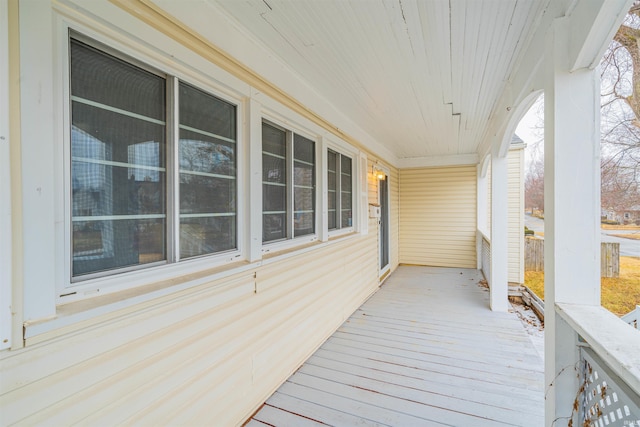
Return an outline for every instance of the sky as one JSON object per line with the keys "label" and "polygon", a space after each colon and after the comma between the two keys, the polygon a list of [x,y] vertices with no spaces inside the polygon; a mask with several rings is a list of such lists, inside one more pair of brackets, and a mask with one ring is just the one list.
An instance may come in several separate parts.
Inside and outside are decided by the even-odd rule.
{"label": "sky", "polygon": [[537,129],[543,125],[543,107],[541,104],[541,100],[537,100],[532,106],[526,114],[522,118],[516,129],[516,134],[526,143],[525,154],[525,170],[527,170],[534,151],[536,148],[541,154],[543,148],[542,144],[537,144],[543,137],[541,129]]}

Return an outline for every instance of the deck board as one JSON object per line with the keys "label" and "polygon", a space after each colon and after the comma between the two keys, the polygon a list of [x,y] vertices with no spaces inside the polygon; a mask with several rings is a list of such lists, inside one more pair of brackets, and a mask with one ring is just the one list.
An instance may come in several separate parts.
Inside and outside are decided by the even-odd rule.
{"label": "deck board", "polygon": [[488,310],[488,291],[477,285],[482,276],[475,270],[401,266],[388,279],[384,286],[346,321],[295,374],[290,377],[254,416],[253,420],[272,426],[315,425],[354,426],[358,425],[419,426],[445,425],[454,426],[543,426],[543,363],[518,318],[512,313],[495,313]]}

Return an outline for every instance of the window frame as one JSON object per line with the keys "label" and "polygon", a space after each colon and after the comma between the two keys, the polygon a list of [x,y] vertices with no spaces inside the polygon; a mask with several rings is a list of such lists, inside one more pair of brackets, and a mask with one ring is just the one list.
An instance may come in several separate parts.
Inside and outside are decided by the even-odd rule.
{"label": "window frame", "polygon": [[[245,113],[245,107],[241,96],[201,72],[191,70],[185,71],[123,44],[74,22],[64,20],[61,26],[59,48],[62,58],[60,68],[62,85],[61,96],[63,104],[62,113],[62,155],[65,162],[59,173],[64,196],[62,211],[64,216],[63,251],[64,266],[56,281],[56,301],[67,303],[97,294],[134,288],[138,286],[204,269],[228,264],[242,260],[245,256],[244,227],[246,221],[245,204],[242,192],[245,186],[245,155],[243,122]],[[71,168],[71,82],[70,67],[72,38],[136,67],[166,78],[165,93],[166,125],[165,133],[166,147],[165,187],[166,237],[165,242],[166,260],[106,270],[74,277],[72,269],[72,221]],[[235,248],[229,250],[182,259],[178,259],[180,248],[180,236],[179,141],[179,108],[178,89],[181,82],[235,107],[235,195],[236,205]]]}
{"label": "window frame", "polygon": [[[207,61],[185,50],[170,56],[165,51],[134,41],[128,36],[109,30],[101,31],[72,17],[56,14],[54,24],[55,30],[55,60],[52,65],[52,79],[58,83],[54,95],[60,108],[55,112],[56,143],[53,150],[57,160],[52,174],[58,191],[55,200],[55,216],[58,220],[53,231],[55,248],[55,285],[51,295],[56,306],[119,291],[141,289],[133,294],[144,301],[146,292],[142,286],[164,283],[168,280],[197,272],[226,276],[250,267],[251,263],[272,262],[275,256],[290,256],[293,252],[314,250],[309,245],[315,242],[325,242],[342,234],[358,233],[367,234],[366,221],[362,220],[361,195],[367,196],[365,156],[361,151],[338,137],[328,133],[294,111],[268,97],[254,97],[251,90],[220,69],[209,70]],[[151,68],[169,77],[183,82],[235,106],[236,114],[236,250],[191,258],[172,263],[162,262],[156,265],[145,264],[131,271],[107,270],[103,276],[71,282],[71,159],[70,141],[71,133],[69,56],[70,30],[78,38],[86,38],[88,44],[144,69]],[[262,219],[261,210],[254,209],[258,196],[253,189],[257,186],[262,194],[262,179],[256,179],[250,173],[250,165],[261,164],[261,151],[254,153],[258,139],[261,148],[261,127],[264,120],[313,141],[315,149],[314,233],[281,241],[262,244]],[[326,147],[352,158],[352,227],[328,232],[326,220]],[[175,185],[167,184],[166,200],[173,205],[173,216],[167,220],[179,225],[179,200]],[[167,165],[167,176],[173,175],[178,179],[179,170],[177,161]],[[185,283],[168,287],[164,292],[191,287],[194,283]],[[177,126],[173,126],[172,136],[179,141]],[[178,122],[173,118],[167,113],[168,122]],[[172,157],[177,160],[178,152],[171,152]],[[175,83],[172,90],[177,92],[179,84]],[[55,313],[54,306],[48,306],[51,313]],[[178,144],[173,144],[172,150],[178,150]],[[180,245],[176,234],[174,245]],[[174,109],[179,101],[174,96]]]}
{"label": "window frame", "polygon": [[[324,208],[327,212],[327,219],[325,227],[329,238],[337,237],[343,235],[353,233],[360,230],[360,224],[361,220],[360,215],[360,197],[361,191],[367,191],[367,189],[363,190],[359,188],[359,178],[362,172],[360,165],[360,151],[345,143],[328,140],[323,147],[325,154],[330,150],[338,154],[338,160],[342,155],[351,159],[351,186],[352,224],[348,227],[340,227],[332,229],[328,228],[328,160],[323,169],[324,191],[327,195],[325,199]],[[340,215],[337,220],[341,221]]]}
{"label": "window frame", "polygon": [[[336,226],[333,228],[326,227],[329,235],[341,234],[344,233],[351,232],[355,229],[354,224],[354,196],[355,180],[354,173],[355,169],[354,164],[354,158],[341,152],[328,147],[327,150],[327,156],[330,151],[336,155],[336,170],[332,172],[336,173],[336,210]],[[351,164],[351,172],[349,176],[350,177],[351,191],[349,192],[351,196],[351,225],[347,226],[343,226],[342,221],[342,195],[343,195],[342,184],[344,178],[344,174],[342,170],[342,161],[343,157],[349,159]],[[330,191],[328,183],[329,167],[329,163],[327,160],[327,166],[325,169],[327,177],[327,193],[331,192]],[[329,206],[327,202],[327,211],[329,216]]]}
{"label": "window frame", "polygon": [[[262,115],[260,125],[261,133],[260,142],[261,151],[260,153],[261,159],[263,154],[262,147],[262,128],[265,124],[285,132],[287,178],[286,176],[287,199],[286,206],[287,210],[286,225],[287,223],[286,238],[265,242],[262,240],[264,231],[261,226],[261,251],[263,255],[318,241],[323,226],[321,222],[319,213],[324,207],[320,198],[319,183],[319,171],[322,166],[321,157],[322,142],[312,133],[298,126],[294,126],[267,113]],[[314,192],[313,196],[314,208],[314,233],[295,237],[294,220],[294,191],[295,187],[293,174],[294,158],[294,144],[295,134],[314,142]],[[261,224],[263,224],[263,202],[260,208]],[[261,170],[260,177],[261,189],[263,184],[263,175]]]}

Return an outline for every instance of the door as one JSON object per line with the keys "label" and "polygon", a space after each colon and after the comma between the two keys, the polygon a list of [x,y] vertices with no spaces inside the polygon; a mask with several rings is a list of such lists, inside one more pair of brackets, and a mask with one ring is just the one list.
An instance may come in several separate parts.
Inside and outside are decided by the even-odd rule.
{"label": "door", "polygon": [[379,256],[380,276],[383,276],[389,269],[389,200],[388,177],[386,174],[384,179],[378,181],[380,210],[379,227],[379,244],[380,252]]}

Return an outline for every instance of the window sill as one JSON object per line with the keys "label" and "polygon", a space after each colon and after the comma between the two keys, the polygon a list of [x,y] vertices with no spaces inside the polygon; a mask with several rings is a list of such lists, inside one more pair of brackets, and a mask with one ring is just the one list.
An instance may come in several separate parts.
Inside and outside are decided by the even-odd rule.
{"label": "window sill", "polygon": [[329,241],[332,241],[346,237],[357,234],[352,227],[344,231],[340,231],[332,232],[329,233]]}

